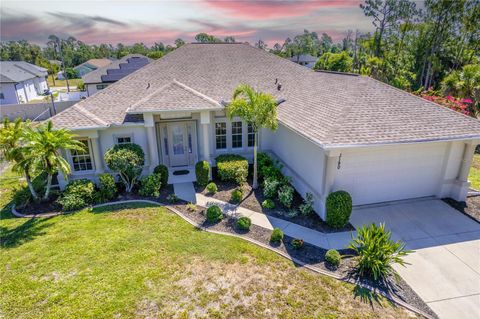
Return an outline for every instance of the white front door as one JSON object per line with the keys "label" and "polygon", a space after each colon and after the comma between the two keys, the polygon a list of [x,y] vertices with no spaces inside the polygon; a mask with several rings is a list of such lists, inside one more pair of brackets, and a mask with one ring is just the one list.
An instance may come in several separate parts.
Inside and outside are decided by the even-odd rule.
{"label": "white front door", "polygon": [[169,142],[170,166],[184,166],[188,165],[188,152],[187,145],[188,141],[187,134],[187,129],[186,124],[181,122],[182,123],[172,123],[168,125],[168,136]]}

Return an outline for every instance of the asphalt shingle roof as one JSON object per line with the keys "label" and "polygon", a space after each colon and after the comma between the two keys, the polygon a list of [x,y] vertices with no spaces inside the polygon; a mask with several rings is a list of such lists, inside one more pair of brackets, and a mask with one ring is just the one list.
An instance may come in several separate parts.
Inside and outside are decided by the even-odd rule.
{"label": "asphalt shingle roof", "polygon": [[125,56],[118,60],[116,60],[105,66],[99,68],[82,76],[82,78],[85,84],[103,83],[102,82],[102,75],[106,75],[107,74],[107,70],[115,69],[119,69],[121,63],[126,63],[128,59],[133,58],[146,58],[150,62],[154,61],[153,60],[144,56],[145,55],[137,54],[130,54]]}
{"label": "asphalt shingle roof", "polygon": [[[108,125],[120,125],[128,120],[127,112],[139,107],[142,97],[161,99],[171,107],[185,108],[176,92],[166,91],[173,100],[167,103],[167,97],[163,98],[159,91],[176,80],[184,86],[214,101],[230,100],[235,87],[241,83],[246,83],[261,91],[271,93],[275,98],[287,100],[278,107],[278,117],[280,122],[309,139],[326,147],[391,143],[400,143],[447,139],[480,138],[480,121],[450,110],[375,80],[368,77],[319,72],[315,72],[290,61],[245,44],[187,44],[144,67],[76,105],[76,109],[83,109]],[[74,129],[81,128],[83,124],[70,118],[70,113],[63,112],[52,118],[55,125]],[[277,80],[281,85],[281,89],[277,90]]]}
{"label": "asphalt shingle roof", "polygon": [[44,68],[22,61],[0,61],[0,83],[18,83],[30,79],[37,77],[44,77],[48,75],[47,70]]}

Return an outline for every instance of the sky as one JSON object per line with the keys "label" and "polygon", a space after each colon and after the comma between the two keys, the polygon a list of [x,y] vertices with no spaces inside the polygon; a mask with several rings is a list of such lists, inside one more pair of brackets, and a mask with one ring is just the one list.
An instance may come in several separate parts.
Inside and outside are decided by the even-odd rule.
{"label": "sky", "polygon": [[320,34],[326,32],[336,41],[342,40],[347,29],[365,32],[374,30],[369,17],[365,17],[359,6],[361,0],[270,0],[266,1],[250,0],[233,1],[229,0],[133,1],[71,1],[67,0],[59,1],[9,1],[1,0],[0,5],[0,40],[5,41],[23,39],[44,46],[50,33],[62,37],[72,36],[88,44],[110,43],[114,45],[118,43],[130,44],[141,42],[150,45],[156,42],[171,44],[179,37],[188,42],[194,41],[195,34],[203,32],[222,38],[232,35],[238,41],[254,43],[260,39],[266,42],[270,47],[277,42],[282,44],[287,37],[292,38],[306,29]]}

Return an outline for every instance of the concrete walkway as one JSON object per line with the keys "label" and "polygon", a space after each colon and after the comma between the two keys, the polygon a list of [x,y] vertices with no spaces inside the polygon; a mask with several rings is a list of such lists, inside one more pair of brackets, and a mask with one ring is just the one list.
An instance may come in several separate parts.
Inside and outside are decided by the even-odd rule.
{"label": "concrete walkway", "polygon": [[195,203],[196,203],[196,201],[195,190],[192,182],[183,182],[181,183],[174,183],[173,186],[175,195],[179,198],[188,202]]}
{"label": "concrete walkway", "polygon": [[344,249],[351,240],[352,232],[323,233],[306,227],[261,213],[256,212],[245,208],[212,198],[196,193],[196,200],[198,205],[207,207],[213,204],[220,206],[226,215],[233,216],[239,215],[249,217],[255,225],[263,227],[271,230],[276,227],[280,228],[287,235],[291,237],[303,239],[306,242],[325,249]]}

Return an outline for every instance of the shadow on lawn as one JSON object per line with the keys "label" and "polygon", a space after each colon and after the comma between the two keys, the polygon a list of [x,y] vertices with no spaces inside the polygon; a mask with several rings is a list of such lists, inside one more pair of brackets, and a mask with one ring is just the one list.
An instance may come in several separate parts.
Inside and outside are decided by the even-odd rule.
{"label": "shadow on lawn", "polygon": [[3,248],[14,248],[19,246],[25,243],[35,239],[37,237],[46,234],[45,229],[53,225],[53,222],[50,221],[51,218],[33,218],[29,219],[25,219],[24,223],[14,228],[0,227],[0,246]]}

